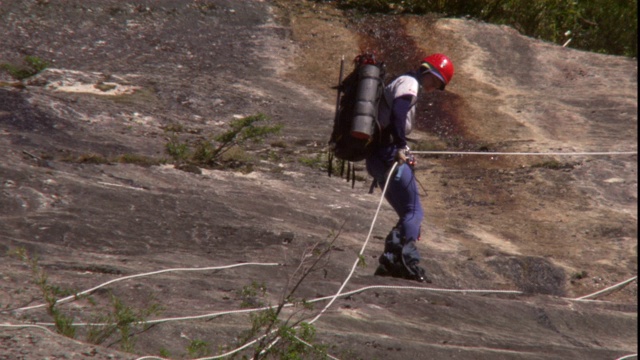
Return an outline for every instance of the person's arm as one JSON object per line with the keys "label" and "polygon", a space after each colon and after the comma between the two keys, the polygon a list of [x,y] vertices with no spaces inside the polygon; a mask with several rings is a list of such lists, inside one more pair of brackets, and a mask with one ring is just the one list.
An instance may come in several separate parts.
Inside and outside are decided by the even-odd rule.
{"label": "person's arm", "polygon": [[413,99],[413,96],[409,95],[405,95],[394,99],[391,112],[390,130],[393,142],[397,149],[402,149],[406,147],[407,143],[405,131],[407,115],[411,108]]}

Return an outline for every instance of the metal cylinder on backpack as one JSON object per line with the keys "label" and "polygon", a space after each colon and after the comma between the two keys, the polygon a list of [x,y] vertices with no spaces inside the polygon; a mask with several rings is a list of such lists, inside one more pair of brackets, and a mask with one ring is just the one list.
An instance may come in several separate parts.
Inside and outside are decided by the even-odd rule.
{"label": "metal cylinder on backpack", "polygon": [[356,103],[354,109],[354,115],[351,128],[351,135],[356,138],[367,140],[373,135],[375,119],[377,115],[377,100],[380,82],[380,70],[376,65],[362,65],[359,69],[359,78],[356,96]]}

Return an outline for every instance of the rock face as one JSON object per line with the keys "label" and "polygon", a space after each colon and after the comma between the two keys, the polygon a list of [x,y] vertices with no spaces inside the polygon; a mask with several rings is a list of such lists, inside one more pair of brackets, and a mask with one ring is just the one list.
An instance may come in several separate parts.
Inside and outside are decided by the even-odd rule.
{"label": "rock face", "polygon": [[[247,1],[78,1],[5,1],[0,9],[2,40],[0,63],[26,67],[25,56],[48,60],[48,69],[19,83],[0,70],[0,309],[0,359],[132,359],[145,355],[178,358],[214,355],[233,349],[257,319],[244,313],[220,313],[280,303],[315,257],[315,243],[329,255],[302,282],[290,299],[310,301],[314,308],[284,307],[281,320],[314,321],[315,343],[339,359],[611,359],[637,353],[637,282],[606,292],[592,301],[574,300],[636,276],[637,270],[637,156],[621,153],[637,151],[637,60],[583,52],[523,37],[511,29],[467,20],[388,16],[371,18],[346,15],[320,3]],[[380,191],[368,195],[369,180],[361,170],[354,188],[338,177],[329,177],[319,168],[331,127],[339,58],[350,59],[366,47],[388,58],[390,73],[397,74],[414,66],[405,60],[432,52],[446,52],[456,63],[456,75],[445,93],[431,94],[423,100],[414,149],[538,153],[621,152],[613,155],[421,155],[416,175],[424,190],[425,222],[419,247],[434,283],[428,288],[410,281],[373,276],[384,238],[396,220],[391,208],[384,202],[370,238],[366,238],[379,202]],[[279,135],[237,151],[239,169],[177,166],[165,151],[172,137],[191,145],[227,130],[231,120],[261,113],[284,127]],[[53,306],[77,326],[74,340],[57,334],[46,306],[26,309],[112,280],[155,271],[159,272],[111,283],[84,297]],[[122,327],[100,339],[84,323],[112,323],[123,319],[129,308],[134,319],[159,320],[146,327]],[[343,292],[325,312],[320,312],[345,281]]]}

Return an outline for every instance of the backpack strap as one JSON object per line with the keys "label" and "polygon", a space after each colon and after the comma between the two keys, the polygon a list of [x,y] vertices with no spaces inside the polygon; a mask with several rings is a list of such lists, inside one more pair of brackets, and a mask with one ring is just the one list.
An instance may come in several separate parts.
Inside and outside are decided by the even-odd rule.
{"label": "backpack strap", "polygon": [[374,178],[372,182],[369,190],[369,194],[373,194],[375,188],[378,187],[378,184],[376,179]]}
{"label": "backpack strap", "polygon": [[420,96],[420,94],[422,90],[422,76],[420,73],[416,72],[410,72],[406,74],[408,75],[415,78],[419,85],[418,90],[418,91],[415,98],[412,101],[411,105],[412,107],[415,106]]}

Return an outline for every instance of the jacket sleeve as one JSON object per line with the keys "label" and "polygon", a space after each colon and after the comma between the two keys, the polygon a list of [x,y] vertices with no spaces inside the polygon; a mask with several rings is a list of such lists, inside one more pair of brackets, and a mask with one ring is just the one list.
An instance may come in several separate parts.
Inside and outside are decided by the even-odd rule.
{"label": "jacket sleeve", "polygon": [[404,148],[407,144],[405,129],[406,123],[407,115],[412,105],[413,96],[406,95],[394,99],[392,107],[390,123],[390,130],[393,142],[396,148]]}

